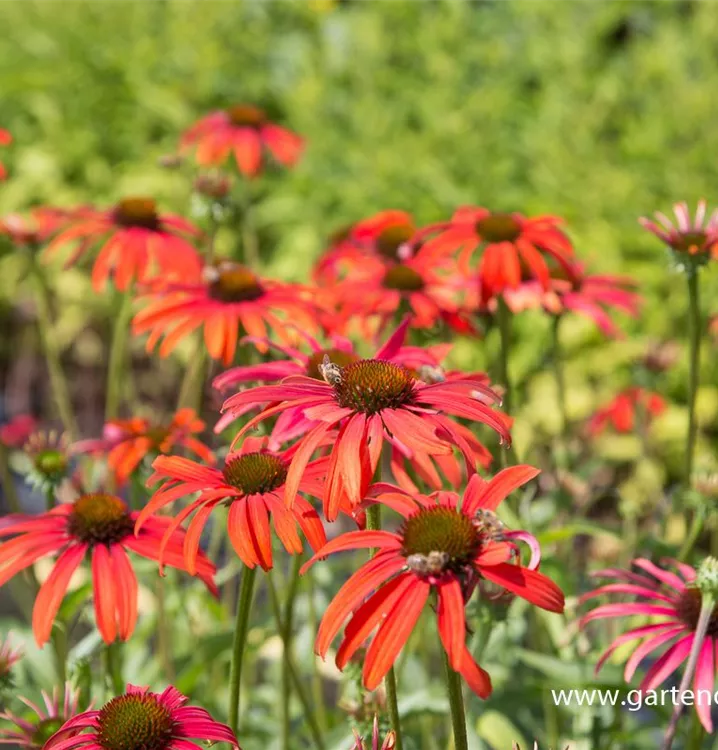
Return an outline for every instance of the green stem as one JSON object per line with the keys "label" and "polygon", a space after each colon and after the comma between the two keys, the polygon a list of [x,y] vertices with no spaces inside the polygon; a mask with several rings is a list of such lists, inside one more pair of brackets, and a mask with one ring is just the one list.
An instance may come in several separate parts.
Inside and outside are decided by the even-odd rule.
{"label": "green stem", "polygon": [[51,638],[53,647],[57,676],[60,684],[64,684],[67,678],[68,637],[67,639],[66,623],[58,621],[54,625]]}
{"label": "green stem", "polygon": [[690,653],[684,671],[678,692],[679,697],[676,703],[661,746],[661,750],[671,750],[684,704],[682,698],[691,683],[711,620],[715,603],[715,598],[703,590],[700,612],[694,635]]}
{"label": "green stem", "polygon": [[[321,675],[319,671],[316,658],[312,658],[312,695],[315,707],[317,722],[321,730],[325,731],[327,727],[327,721],[324,706],[324,699],[322,679]],[[316,633],[318,624],[315,596],[316,591],[315,586],[314,567],[305,576],[307,583],[308,609],[308,624],[311,633]]]}
{"label": "green stem", "polygon": [[[291,651],[284,647],[283,659],[286,664],[289,678],[302,705],[303,711],[309,727],[315,747],[319,750],[324,750],[323,736],[318,724],[306,691]],[[267,580],[270,602],[280,635],[286,631],[286,624],[281,612],[278,595],[272,575],[267,575]]]}
{"label": "green stem", "polygon": [[448,656],[442,648],[444,659],[448,692],[449,702],[450,706],[455,750],[468,750],[468,744],[465,714],[461,680],[459,674],[452,669],[449,663]]}
{"label": "green stem", "polygon": [[511,344],[511,329],[512,313],[502,296],[498,297],[497,317],[500,339],[499,372],[499,380],[504,389],[503,402],[503,409],[510,415],[512,412],[512,393],[510,381],[509,366],[509,356]]}
{"label": "green stem", "polygon": [[689,399],[688,403],[689,419],[686,448],[685,469],[684,479],[686,488],[691,486],[695,447],[697,435],[697,424],[695,410],[695,406],[699,382],[699,371],[701,332],[701,325],[699,295],[699,277],[697,268],[690,266],[687,271],[689,306],[688,322],[689,334]]}
{"label": "green stem", "polygon": [[68,383],[61,362],[59,345],[53,330],[50,299],[50,292],[42,271],[33,255],[30,270],[34,280],[35,294],[40,340],[47,363],[51,389],[59,415],[65,431],[72,441],[79,435],[69,392]]}
{"label": "green stem", "polygon": [[166,603],[166,579],[163,577],[158,577],[156,584],[157,610],[157,623],[158,653],[165,677],[169,683],[173,683],[175,674],[172,656],[172,641],[170,624],[167,616]]}
{"label": "green stem", "polygon": [[207,367],[207,357],[202,337],[200,335],[197,340],[197,348],[194,356],[186,368],[180,389],[177,406],[178,409],[184,407],[191,407],[199,414],[202,408],[202,404],[204,392],[204,384]]}
{"label": "green stem", "polygon": [[703,509],[699,507],[694,510],[690,526],[685,540],[677,556],[678,561],[686,561],[690,554],[702,531],[705,519],[705,515]]}
{"label": "green stem", "polygon": [[282,750],[289,750],[290,740],[290,690],[289,659],[291,651],[294,609],[299,581],[299,573],[302,561],[302,555],[294,555],[292,559],[292,566],[290,574],[289,588],[285,604],[281,634],[283,645],[283,652],[281,686]]}
{"label": "green stem", "polygon": [[245,649],[256,574],[256,568],[245,567],[243,572],[237,609],[234,635],[232,659],[230,673],[230,686],[229,723],[236,735],[239,728],[239,709],[242,663]]}
{"label": "green stem", "polygon": [[0,443],[0,483],[7,506],[11,513],[21,513],[22,509],[17,492],[9,463],[9,452],[7,448],[4,444]]}
{"label": "green stem", "polygon": [[107,677],[114,696],[122,695],[125,691],[125,684],[122,677],[121,644],[116,641],[106,646],[105,652]]}
{"label": "green stem", "polygon": [[256,271],[258,269],[260,261],[259,246],[259,240],[254,219],[254,204],[250,180],[245,183],[245,188],[242,192],[242,197],[240,206],[241,214],[241,231],[243,254],[243,261],[248,267]]}
{"label": "green stem", "polygon": [[113,328],[108,368],[105,419],[107,421],[115,419],[118,415],[126,363],[126,348],[132,311],[132,302],[131,293],[128,291],[122,295],[120,306]]}
{"label": "green stem", "polygon": [[560,435],[565,439],[567,434],[568,422],[566,408],[566,385],[564,372],[562,351],[560,341],[560,325],[562,318],[560,315],[555,315],[552,324],[553,364],[554,374],[557,390],[557,396],[561,421],[561,426]]}

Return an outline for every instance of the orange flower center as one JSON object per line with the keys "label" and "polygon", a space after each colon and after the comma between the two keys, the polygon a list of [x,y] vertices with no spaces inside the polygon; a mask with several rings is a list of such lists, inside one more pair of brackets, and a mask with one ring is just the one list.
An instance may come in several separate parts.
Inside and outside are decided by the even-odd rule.
{"label": "orange flower center", "polygon": [[382,282],[384,287],[389,289],[408,292],[415,291],[419,291],[424,288],[424,281],[422,277],[418,272],[411,268],[401,264],[397,264],[388,269],[385,274]]}
{"label": "orange flower center", "polygon": [[397,224],[385,228],[378,236],[376,240],[376,249],[382,255],[392,260],[399,260],[398,252],[401,246],[410,240],[417,230],[412,224]]}
{"label": "orange flower center", "polygon": [[[696,629],[698,623],[702,601],[702,595],[700,590],[696,587],[692,586],[688,586],[683,592],[680,597],[677,606],[678,617],[692,630]],[[707,636],[713,638],[718,637],[718,604],[715,605],[707,631]]]}
{"label": "orange flower center", "polygon": [[130,694],[113,698],[101,710],[97,719],[97,743],[106,750],[164,750],[171,745],[174,723],[171,713],[158,699],[154,694]]}
{"label": "orange flower center", "polygon": [[319,380],[323,380],[323,376],[318,366],[322,364],[326,355],[331,363],[343,368],[355,362],[359,361],[359,357],[352,353],[337,349],[331,348],[330,349],[322,350],[313,354],[308,358],[307,369],[307,376]]}
{"label": "orange flower center", "polygon": [[239,127],[259,127],[266,119],[264,111],[257,107],[250,105],[236,105],[227,109],[226,113],[232,125]]}
{"label": "orange flower center", "polygon": [[264,294],[264,290],[256,275],[243,265],[229,262],[223,262],[217,266],[212,266],[205,268],[205,276],[209,282],[209,293],[212,298],[226,303],[243,302],[256,300]]}
{"label": "orange flower center", "polygon": [[403,537],[402,553],[407,559],[407,563],[412,570],[421,575],[436,575],[448,570],[457,572],[469,565],[480,550],[482,542],[482,535],[478,527],[468,516],[453,509],[441,506],[434,506],[419,511],[404,522],[399,534]]}
{"label": "orange flower center", "polygon": [[254,452],[232,457],[227,461],[223,471],[225,481],[246,495],[270,493],[283,485],[287,475],[287,468],[285,464],[279,457],[266,453]]}
{"label": "orange flower center", "polygon": [[692,252],[696,253],[704,251],[707,240],[708,239],[706,233],[702,231],[694,231],[692,232],[683,232],[677,233],[675,237],[671,238],[671,246],[675,251],[691,253]]}
{"label": "orange flower center", "polygon": [[73,509],[68,518],[68,529],[70,534],[85,543],[92,545],[104,544],[109,545],[116,543],[132,533],[134,524],[123,501],[115,496],[102,493],[85,494],[75,501]]}
{"label": "orange flower center", "polygon": [[407,368],[387,361],[369,359],[356,361],[343,368],[337,381],[333,386],[339,405],[370,415],[377,413],[384,409],[395,409],[413,403],[415,380]]}
{"label": "orange flower center", "polygon": [[136,198],[128,198],[120,201],[114,208],[114,220],[118,225],[129,227],[139,227],[154,230],[159,229],[159,219],[156,208],[156,204],[153,199],[140,197]]}
{"label": "orange flower center", "polygon": [[476,225],[476,231],[486,242],[513,242],[521,235],[521,228],[519,224],[511,214],[503,213],[493,213],[479,220]]}

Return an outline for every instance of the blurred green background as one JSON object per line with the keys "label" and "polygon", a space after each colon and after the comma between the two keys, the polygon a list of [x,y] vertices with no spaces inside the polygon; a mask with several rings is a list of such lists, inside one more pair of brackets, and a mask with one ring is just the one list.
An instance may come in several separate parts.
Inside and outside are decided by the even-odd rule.
{"label": "blurred green background", "polygon": [[[638,226],[637,217],[682,200],[712,199],[717,179],[718,16],[709,2],[373,2],[369,1],[231,2],[154,0],[150,2],[0,2],[0,48],[0,125],[11,130],[17,141],[3,154],[12,178],[0,188],[0,211],[18,210],[37,203],[72,205],[89,200],[103,205],[127,194],[154,194],[165,208],[191,214],[191,173],[162,169],[156,159],[175,150],[182,130],[210,109],[247,101],[262,104],[307,138],[307,154],[295,171],[271,176],[257,211],[268,273],[304,281],[329,234],[339,226],[385,208],[409,209],[421,224],[443,218],[461,203],[480,203],[498,209],[562,214],[581,254],[598,270],[633,274],[647,300],[641,321],[629,325],[630,341],[605,343],[592,327],[576,320],[564,331],[568,353],[569,409],[578,420],[635,377],[633,364],[651,339],[669,338],[684,332],[685,287],[657,240]],[[58,334],[69,358],[85,369],[102,370],[110,297],[94,298],[82,270],[56,274]],[[520,319],[515,371],[526,392],[525,429],[555,429],[545,372],[547,320],[528,314]],[[5,373],[31,311],[23,307],[22,261],[6,247],[0,265]],[[491,364],[492,348],[465,340],[458,345],[455,360],[463,366]],[[659,383],[662,391],[679,402],[685,399],[684,361]],[[710,427],[718,408],[718,393],[708,386],[701,395],[702,421]],[[715,273],[705,273],[704,309],[714,307]],[[715,381],[714,348],[704,351],[704,383]],[[670,413],[668,435],[682,439],[681,415]],[[94,405],[80,421],[97,429]],[[231,252],[232,237],[224,239],[224,250]]]}

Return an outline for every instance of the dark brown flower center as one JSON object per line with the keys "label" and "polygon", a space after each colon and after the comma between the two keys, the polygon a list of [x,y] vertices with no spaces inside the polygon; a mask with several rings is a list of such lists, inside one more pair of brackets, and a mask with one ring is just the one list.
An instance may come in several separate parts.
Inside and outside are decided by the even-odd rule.
{"label": "dark brown flower center", "polygon": [[341,406],[371,415],[385,409],[394,409],[413,403],[415,380],[408,368],[386,361],[369,359],[357,361],[342,369],[339,381],[333,385],[337,400]]}
{"label": "dark brown flower center", "polygon": [[[454,509],[441,506],[436,506],[421,510],[406,520],[400,532],[403,539],[402,554],[406,557],[411,568],[418,573],[437,573],[447,569],[457,572],[471,563],[481,548],[482,535],[470,518]],[[422,569],[422,565],[429,566],[426,570]]]}
{"label": "dark brown flower center", "polygon": [[415,291],[420,291],[424,286],[424,281],[422,277],[418,272],[411,268],[401,264],[397,264],[388,269],[385,274],[382,282],[384,287],[389,289],[408,292]]}
{"label": "dark brown flower center", "polygon": [[287,465],[278,457],[270,454],[255,452],[229,458],[225,465],[223,472],[226,483],[247,495],[268,493],[284,485],[287,474]]}
{"label": "dark brown flower center", "polygon": [[708,238],[706,233],[702,231],[694,231],[690,232],[680,232],[671,238],[671,247],[675,250],[681,252],[690,252],[692,248],[695,248],[694,252],[703,250]]}
{"label": "dark brown flower center", "polygon": [[[690,629],[695,630],[698,623],[702,601],[702,593],[697,587],[689,586],[683,591],[676,607],[678,616]],[[708,637],[714,638],[718,637],[718,604],[714,607],[708,627],[707,633]]]}
{"label": "dark brown flower center", "polygon": [[233,126],[240,127],[259,127],[265,121],[266,117],[264,111],[259,108],[252,105],[236,105],[227,109],[226,113]]}
{"label": "dark brown flower center", "polygon": [[102,493],[85,494],[75,501],[73,509],[68,518],[68,529],[71,535],[90,545],[104,544],[109,545],[120,541],[132,533],[134,524],[123,501],[115,496]]}
{"label": "dark brown flower center", "polygon": [[117,224],[128,227],[139,227],[154,230],[159,229],[159,219],[156,208],[156,204],[154,200],[149,198],[128,198],[120,201],[115,207],[114,212],[114,219]]}
{"label": "dark brown flower center", "polygon": [[378,236],[376,240],[376,248],[379,253],[385,257],[392,260],[399,260],[399,256],[398,252],[402,245],[409,241],[416,232],[416,228],[410,224],[397,224],[385,228]]}
{"label": "dark brown flower center", "polygon": [[63,452],[53,449],[47,449],[41,451],[35,456],[34,463],[36,470],[44,477],[48,479],[60,479],[65,476],[68,466],[68,457]]}
{"label": "dark brown flower center", "polygon": [[319,367],[323,362],[326,355],[331,363],[343,368],[355,362],[359,361],[359,357],[352,353],[337,349],[332,348],[323,350],[313,353],[308,359],[307,366],[307,375],[313,379],[324,380]]}
{"label": "dark brown flower center", "polygon": [[170,711],[160,703],[157,696],[153,694],[130,694],[117,697],[111,700],[102,708],[97,719],[97,743],[106,750],[164,750],[171,745],[174,723]]}
{"label": "dark brown flower center", "polygon": [[42,720],[37,723],[31,737],[32,747],[39,749],[43,748],[45,744],[61,727],[65,722],[64,717],[52,717]]}
{"label": "dark brown flower center", "polygon": [[484,218],[479,220],[476,225],[476,229],[479,235],[487,242],[500,242],[504,241],[513,242],[521,235],[521,228],[519,224],[511,214],[501,213],[493,213]]}
{"label": "dark brown flower center", "polygon": [[256,275],[243,265],[224,262],[217,266],[212,266],[205,269],[205,275],[209,282],[209,293],[212,298],[227,303],[253,301],[263,296],[264,290]]}

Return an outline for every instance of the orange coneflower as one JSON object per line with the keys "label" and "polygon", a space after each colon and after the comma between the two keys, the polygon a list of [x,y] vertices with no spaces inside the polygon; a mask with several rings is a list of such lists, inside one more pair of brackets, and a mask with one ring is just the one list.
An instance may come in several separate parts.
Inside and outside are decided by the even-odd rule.
{"label": "orange coneflower", "polygon": [[251,388],[233,395],[224,403],[223,411],[242,413],[250,405],[271,404],[242,428],[236,439],[266,418],[291,410],[317,423],[302,439],[289,470],[285,498],[291,507],[305,467],[313,453],[335,427],[340,430],[331,448],[331,457],[323,496],[325,517],[330,521],[335,520],[341,506],[355,507],[360,503],[377,467],[384,439],[407,455],[432,456],[452,454],[455,447],[463,453],[468,474],[475,472],[475,452],[468,444],[463,433],[448,415],[465,418],[486,424],[499,433],[503,442],[510,443],[510,437],[505,416],[490,407],[501,399],[481,378],[469,375],[431,383],[417,380],[409,369],[388,359],[398,340],[395,333],[373,359],[363,359],[343,365],[329,361],[322,364],[323,381],[299,375],[288,377],[278,384]]}
{"label": "orange coneflower", "polygon": [[184,408],[177,411],[169,423],[152,421],[146,418],[134,417],[129,419],[111,420],[104,425],[102,438],[79,441],[72,446],[72,453],[90,453],[95,455],[106,456],[108,465],[112,469],[117,484],[121,485],[125,483],[145,457],[155,453],[168,454],[176,447],[183,447],[195,454],[206,463],[214,463],[215,459],[213,452],[202,442],[194,436],[204,430],[205,424],[192,408]]}
{"label": "orange coneflower", "polygon": [[152,198],[134,197],[123,199],[110,209],[102,210],[86,207],[75,210],[68,217],[65,228],[48,245],[46,252],[48,256],[64,246],[74,243],[75,247],[65,266],[70,266],[97,244],[101,246],[93,267],[92,276],[93,287],[99,292],[110,277],[121,292],[127,290],[133,281],[145,282],[159,276],[163,279],[185,280],[197,274],[201,266],[199,256],[190,241],[201,234],[189,221],[176,215],[159,213],[155,202]]}
{"label": "orange coneflower", "polygon": [[[225,365],[231,365],[242,330],[258,339],[266,339],[268,326],[287,343],[292,339],[287,330],[287,322],[309,331],[316,331],[318,326],[314,306],[303,288],[298,286],[261,278],[243,265],[224,260],[215,265],[206,267],[194,282],[163,285],[148,295],[149,304],[135,316],[133,328],[135,333],[151,332],[146,346],[151,350],[163,335],[164,340],[159,349],[160,356],[167,356],[179,342],[200,326],[204,326],[204,337],[207,350],[212,358],[222,360]],[[282,320],[276,313],[282,314],[286,320]]]}
{"label": "orange coneflower", "polygon": [[39,245],[45,242],[62,227],[72,214],[67,210],[49,207],[39,207],[31,210],[27,216],[16,214],[8,214],[0,220],[0,234],[6,234],[16,246],[26,246]]}
{"label": "orange coneflower", "polygon": [[450,221],[431,225],[418,232],[413,242],[424,242],[426,254],[441,257],[460,250],[460,264],[463,269],[467,268],[471,257],[476,248],[481,248],[478,272],[481,300],[485,304],[493,297],[520,285],[524,268],[548,290],[550,286],[550,272],[547,260],[554,259],[570,277],[573,248],[569,239],[559,228],[562,219],[552,216],[526,217],[518,213],[496,213],[484,208],[467,206],[457,209]]}
{"label": "orange coneflower", "polygon": [[[41,647],[49,640],[53,623],[74,572],[89,553],[92,571],[96,621],[99,632],[106,643],[112,643],[119,634],[120,640],[127,640],[133,632],[137,616],[138,583],[126,551],[154,560],[159,560],[161,542],[163,559],[168,565],[185,570],[182,558],[184,534],[179,528],[166,535],[171,520],[159,517],[150,519],[144,529],[136,535],[132,531],[139,513],[130,511],[119,497],[103,493],[81,495],[75,502],[58,505],[49,511],[36,516],[10,516],[0,530],[0,537],[15,537],[0,546],[0,586],[4,584],[15,575],[47,555],[58,554],[52,571],[40,588],[34,604],[32,625],[37,643]],[[194,567],[198,576],[214,594],[217,590],[213,580],[215,566],[201,553],[199,561]]]}
{"label": "orange coneflower", "polygon": [[[0,128],[0,146],[5,146],[9,145],[12,141],[12,135],[6,130]],[[0,162],[0,181],[5,180],[7,176],[7,170],[2,162]]]}
{"label": "orange coneflower", "polygon": [[[188,529],[184,547],[185,562],[189,571],[194,572],[200,536],[212,510],[222,503],[229,503],[228,535],[237,554],[247,567],[253,568],[259,565],[266,571],[272,568],[272,543],[270,531],[270,519],[281,542],[289,554],[302,554],[302,543],[297,531],[298,524],[314,550],[319,549],[325,542],[324,528],[316,512],[305,499],[298,497],[294,508],[288,509],[282,501],[289,464],[296,448],[281,453],[267,450],[266,439],[247,438],[239,451],[229,454],[222,469],[210,468],[184,458],[171,456],[160,456],[152,463],[155,470],[147,485],[164,482],[137,517],[136,530],[140,532],[145,523],[149,523],[157,511],[180,498],[197,493],[198,497],[186,506],[169,525],[159,552],[159,561],[162,566],[164,543],[187,517],[197,511]],[[298,487],[299,491],[318,497],[326,469],[326,459],[320,459],[307,465]]]}
{"label": "orange coneflower", "polygon": [[593,436],[603,433],[609,425],[618,433],[631,433],[634,429],[639,413],[647,422],[663,413],[666,408],[666,402],[660,395],[643,388],[632,386],[619,393],[607,404],[596,411],[591,418],[588,424],[588,431]]}
{"label": "orange coneflower", "polygon": [[235,105],[227,109],[213,112],[199,120],[182,135],[181,144],[182,152],[196,146],[195,159],[200,166],[221,165],[233,154],[240,171],[247,177],[252,177],[259,173],[263,165],[263,149],[267,150],[277,162],[287,167],[294,166],[303,151],[304,140],[293,132],[270,121],[263,109],[250,105]]}
{"label": "orange coneflower", "polygon": [[678,255],[684,255],[695,258],[699,262],[707,262],[710,258],[718,259],[718,209],[713,210],[706,219],[706,202],[702,200],[698,202],[694,219],[691,218],[687,203],[681,202],[674,205],[675,225],[663,212],[656,212],[655,217],[658,223],[645,218],[639,220],[642,225],[666,244]]}
{"label": "orange coneflower", "polygon": [[[413,495],[383,484],[375,500],[400,513],[405,520],[398,532],[366,530],[346,533],[328,542],[303,568],[330,554],[345,550],[376,548],[378,552],[346,582],[327,608],[319,628],[315,648],[317,654],[324,657],[345,620],[351,615],[336,657],[337,665],[341,670],[378,627],[364,659],[363,682],[368,691],[375,689],[391,667],[414,627],[432,591],[436,593],[439,635],[452,668],[461,674],[480,697],[485,698],[492,692],[489,675],[475,662],[466,644],[465,606],[479,581],[484,579],[513,593],[546,610],[561,613],[564,607],[564,595],[558,586],[536,570],[540,559],[539,543],[525,531],[507,531],[495,515],[498,505],[510,493],[537,475],[539,471],[529,466],[516,466],[504,470],[487,482],[475,474],[469,482],[463,498],[452,492],[438,492],[429,496]],[[529,543],[532,559],[525,568],[519,563],[516,541]]]}

